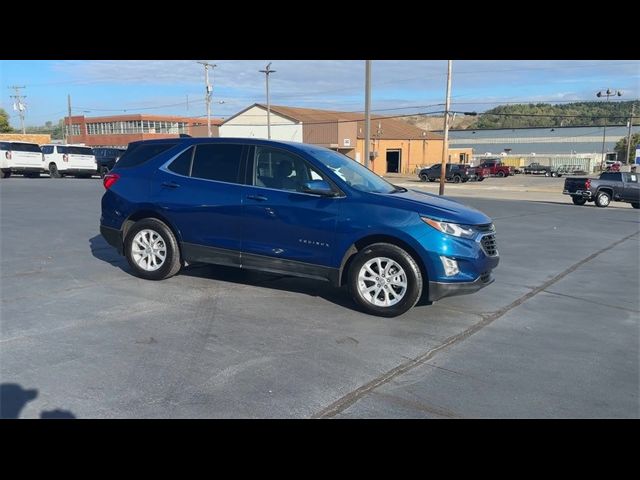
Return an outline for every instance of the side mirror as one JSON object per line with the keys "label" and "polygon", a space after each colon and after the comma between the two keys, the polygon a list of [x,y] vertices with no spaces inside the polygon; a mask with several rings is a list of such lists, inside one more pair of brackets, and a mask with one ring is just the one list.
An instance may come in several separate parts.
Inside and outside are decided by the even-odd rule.
{"label": "side mirror", "polygon": [[305,182],[302,186],[302,192],[312,194],[330,197],[336,196],[336,194],[329,184],[323,180],[311,180],[313,181]]}

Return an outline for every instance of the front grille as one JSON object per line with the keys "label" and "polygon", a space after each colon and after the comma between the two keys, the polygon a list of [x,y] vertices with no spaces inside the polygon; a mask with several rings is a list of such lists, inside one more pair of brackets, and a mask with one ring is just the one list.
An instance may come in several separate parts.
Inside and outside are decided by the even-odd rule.
{"label": "front grille", "polygon": [[497,246],[496,242],[495,235],[491,234],[490,235],[486,235],[482,238],[481,243],[483,250],[487,256],[494,257],[492,256],[497,256],[498,252],[497,251]]}
{"label": "front grille", "polygon": [[481,281],[482,283],[486,283],[490,280],[491,272],[489,271],[490,272],[485,272],[481,274]]}
{"label": "front grille", "polygon": [[478,231],[483,232],[490,232],[494,231],[494,225],[492,224],[485,224],[483,225],[478,225],[475,227]]}

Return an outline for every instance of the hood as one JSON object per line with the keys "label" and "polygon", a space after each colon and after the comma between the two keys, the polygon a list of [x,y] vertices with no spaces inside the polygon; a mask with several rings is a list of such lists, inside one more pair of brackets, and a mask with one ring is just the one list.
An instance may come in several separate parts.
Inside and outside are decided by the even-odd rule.
{"label": "hood", "polygon": [[415,211],[420,214],[439,220],[462,224],[475,225],[487,224],[492,222],[491,218],[480,211],[471,207],[462,204],[449,198],[415,190],[409,190],[405,192],[398,192],[385,195],[386,198],[395,203],[397,207]]}

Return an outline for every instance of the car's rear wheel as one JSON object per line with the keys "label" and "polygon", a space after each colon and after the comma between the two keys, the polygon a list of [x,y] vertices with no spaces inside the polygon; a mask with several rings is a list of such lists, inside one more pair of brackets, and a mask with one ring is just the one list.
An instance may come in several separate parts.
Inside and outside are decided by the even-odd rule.
{"label": "car's rear wheel", "polygon": [[430,177],[428,178],[430,182],[434,182],[436,179],[434,177]]}
{"label": "car's rear wheel", "polygon": [[51,178],[61,178],[62,175],[60,173],[57,168],[57,166],[55,163],[51,163],[49,166],[49,174]]}
{"label": "car's rear wheel", "polygon": [[497,176],[503,178],[501,177],[505,177],[505,173],[503,171],[499,171],[497,174]]}
{"label": "car's rear wheel", "polygon": [[640,202],[632,202],[631,204],[633,208],[638,209],[640,209]]}
{"label": "car's rear wheel", "polygon": [[585,198],[574,196],[572,196],[572,200],[575,205],[583,205],[585,204],[587,200]]}
{"label": "car's rear wheel", "polygon": [[9,178],[11,175],[11,171],[9,170],[3,170],[1,171],[0,172],[0,178]]}
{"label": "car's rear wheel", "polygon": [[606,192],[601,192],[597,194],[595,202],[598,207],[603,208],[607,207],[609,204],[611,199],[610,195]]}
{"label": "car's rear wheel", "polygon": [[354,258],[349,269],[349,287],[354,300],[366,313],[387,317],[393,317],[403,314],[414,306],[422,295],[423,281],[421,271],[415,260],[404,250],[398,246],[386,243],[376,243],[362,249]]}
{"label": "car's rear wheel", "polygon": [[153,218],[147,218],[137,222],[128,230],[124,244],[126,257],[135,274],[140,277],[151,280],[160,280],[168,278],[179,272],[181,266],[180,253],[176,239],[172,231],[165,223]]}
{"label": "car's rear wheel", "polygon": [[99,172],[100,178],[104,178],[104,177],[109,171],[109,169],[107,167],[101,166],[99,170]]}
{"label": "car's rear wheel", "polygon": [[485,177],[481,177],[476,180],[480,182],[482,181],[486,178]]}
{"label": "car's rear wheel", "polygon": [[558,176],[557,172],[551,172],[551,176],[553,177],[557,177]]}

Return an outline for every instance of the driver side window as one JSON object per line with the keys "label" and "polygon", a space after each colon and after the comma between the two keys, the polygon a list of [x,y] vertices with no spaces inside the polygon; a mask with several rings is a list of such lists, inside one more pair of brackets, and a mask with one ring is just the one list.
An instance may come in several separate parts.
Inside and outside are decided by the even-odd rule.
{"label": "driver side window", "polygon": [[276,148],[258,146],[256,149],[253,182],[254,186],[297,192],[303,192],[302,188],[305,183],[314,180],[323,180],[322,176],[298,156]]}

